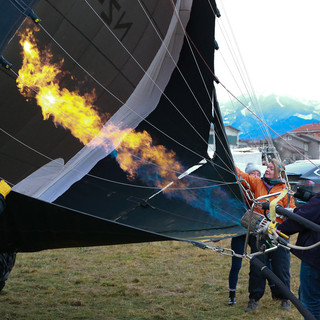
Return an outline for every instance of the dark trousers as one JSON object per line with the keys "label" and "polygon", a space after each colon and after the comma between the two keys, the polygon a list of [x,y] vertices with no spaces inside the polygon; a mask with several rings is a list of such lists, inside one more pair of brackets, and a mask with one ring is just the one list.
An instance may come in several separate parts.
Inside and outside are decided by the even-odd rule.
{"label": "dark trousers", "polygon": [[[232,256],[232,261],[231,268],[229,274],[229,289],[232,290],[236,290],[238,279],[239,272],[241,268],[242,264],[242,260],[243,259]],[[231,239],[231,248],[235,253],[240,254],[242,255],[244,252],[244,248],[246,235],[242,235],[242,236],[235,237]]]}
{"label": "dark trousers", "polygon": [[[235,291],[237,287],[238,278],[239,272],[242,266],[242,261],[243,259],[233,256],[228,280],[229,280],[229,290]],[[242,236],[235,237],[231,239],[231,248],[235,253],[240,254],[242,255],[244,252],[244,248],[246,235],[240,235]],[[266,266],[270,269],[272,269],[271,262],[269,259]],[[274,283],[268,279],[269,287],[274,286]]]}
{"label": "dark trousers", "polygon": [[307,263],[303,261],[301,261],[300,277],[299,298],[303,305],[313,314],[316,319],[320,319],[320,270],[313,267]]}
{"label": "dark trousers", "polygon": [[[266,266],[271,259],[272,270],[277,277],[290,289],[290,252],[284,248],[280,247],[275,250],[265,254],[258,255],[257,258]],[[257,301],[261,299],[265,291],[266,281],[266,277],[262,273],[259,268],[255,267],[254,265],[250,264],[249,283],[249,298]],[[255,236],[250,236],[249,241],[252,253],[257,252],[258,250]],[[276,287],[277,296],[281,299],[287,299],[287,297],[282,294],[278,291]],[[264,244],[268,247],[267,243],[264,240],[260,241],[260,246]]]}

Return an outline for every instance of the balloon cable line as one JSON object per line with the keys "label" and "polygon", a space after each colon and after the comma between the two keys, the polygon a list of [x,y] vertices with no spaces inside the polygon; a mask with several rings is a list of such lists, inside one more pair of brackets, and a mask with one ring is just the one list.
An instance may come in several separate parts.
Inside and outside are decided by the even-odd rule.
{"label": "balloon cable line", "polygon": [[[241,78],[244,85],[249,98],[254,106],[257,105],[260,114],[263,120],[265,121],[261,106],[257,97],[251,81],[240,50],[238,43],[235,36],[230,22],[226,13],[224,13],[228,24],[233,41],[231,41],[230,37],[225,27],[222,19],[217,19],[219,28],[220,28],[223,38],[224,38],[235,65]],[[266,127],[258,120],[258,125],[266,138],[269,144],[273,146],[273,144],[270,133]],[[233,78],[238,87],[239,91],[242,92],[234,76],[222,54],[220,50],[221,55]],[[234,42],[236,49],[234,49],[232,42]],[[248,88],[251,88],[252,93],[251,95]],[[242,70],[244,70],[244,75],[242,75]],[[221,4],[224,10],[223,3]],[[239,59],[236,57],[239,56]]]}
{"label": "balloon cable line", "polygon": [[[261,107],[259,102],[255,95],[253,87],[251,86],[253,93],[250,93],[248,86],[246,85],[244,77],[242,75],[241,70],[238,66],[235,58],[233,53],[231,53],[236,66],[246,90],[248,96],[253,106],[258,106],[260,111]],[[220,48],[219,51],[220,55],[230,74],[233,80],[241,94],[244,98],[245,95],[240,86],[233,72],[229,66]],[[266,137],[269,142],[269,144],[272,144],[270,135],[260,121],[256,121],[259,126],[261,131],[264,132],[264,136]],[[234,103],[233,102],[229,94],[228,96],[231,103],[232,104]],[[230,48],[228,49],[232,52]],[[263,115],[261,111],[260,112]],[[227,40],[226,41],[228,44]],[[253,101],[255,100],[256,102]]]}
{"label": "balloon cable line", "polygon": [[[239,63],[235,56],[234,50],[230,40],[229,39],[227,32],[223,31],[224,27],[222,22],[222,24],[220,24],[220,19],[217,19],[217,23],[221,30],[223,37],[224,37],[230,52],[232,56],[237,68],[246,89],[248,95],[253,105],[255,105],[255,103],[253,102],[251,94],[249,92],[248,87],[245,82],[245,78],[242,74],[241,70],[238,65]],[[257,104],[260,108],[260,112],[263,116],[260,105],[256,96],[253,88],[247,71],[244,64],[243,59],[235,38],[233,34],[232,29],[230,23],[229,23],[233,37],[234,40],[240,56],[240,59],[242,62],[243,67],[245,71],[246,77],[253,92],[254,97],[257,102]],[[220,54],[236,84],[240,92],[241,92],[241,90],[239,85],[234,76],[233,72],[231,71],[229,66],[223,56],[223,55],[219,49]],[[262,133],[264,130],[267,134],[264,136],[270,137],[266,139],[269,140],[269,145],[273,145],[270,134],[269,135],[267,130],[265,126],[261,125],[261,121],[258,121],[258,124],[261,129]],[[219,12],[219,16],[213,8],[210,0],[208,0],[208,2],[211,8],[212,13],[218,17],[216,18],[220,18],[220,14]],[[233,104],[232,100],[230,99],[231,102]],[[218,80],[219,84],[220,80]],[[226,32],[227,36],[225,34]]]}
{"label": "balloon cable line", "polygon": [[[295,150],[296,151],[306,159],[312,162],[312,161],[305,156],[298,150],[288,142],[285,140],[276,132],[265,123],[264,116],[261,110],[261,107],[255,95],[254,93],[254,95],[259,107],[260,107],[260,113],[262,114],[263,120],[258,117],[250,108],[243,103],[230,92],[220,81],[220,83],[228,93],[229,94],[233,97],[242,105],[247,109],[250,110],[248,111],[259,120],[258,123],[262,123],[265,125],[261,127],[264,128],[266,132],[266,136],[268,141],[269,141],[269,145],[271,145],[275,150],[269,131],[266,129],[268,128],[272,131],[286,143],[287,143],[290,148]],[[244,65],[242,57],[237,43],[230,24],[228,17],[226,17],[230,27],[232,35],[238,49],[238,51],[240,55],[241,60],[243,64]],[[247,76],[248,80],[251,87],[252,89],[252,85],[251,83],[248,74]],[[317,168],[318,166],[313,163]],[[249,96],[251,95],[248,92]],[[254,104],[252,100],[253,106]],[[279,159],[280,161],[280,156]]]}
{"label": "balloon cable line", "polygon": [[[245,77],[241,75],[241,70],[238,66],[237,60],[235,58],[235,53],[233,53],[231,42],[225,34],[225,33],[219,22],[220,20],[221,19],[216,19],[218,20],[218,24],[224,37],[230,52],[231,52],[234,61],[237,67],[237,69],[240,75],[246,89],[248,96],[251,101],[253,106],[258,105],[259,109],[261,110],[261,107],[258,100],[255,95],[254,90],[251,83],[250,82],[248,74],[247,76],[249,82],[249,86],[252,88],[253,94],[255,98],[256,103],[253,102],[252,96],[249,91],[248,87],[245,82]],[[240,92],[242,92],[242,91],[237,80],[236,79],[234,74],[231,70],[227,62],[222,53],[220,47],[219,52],[223,61],[228,69],[234,81]],[[273,145],[270,134],[268,132],[259,120],[257,122],[262,132],[265,132],[264,136],[267,137],[268,142],[269,140],[269,145]],[[230,96],[228,93],[228,96],[231,104],[233,105],[233,101]],[[263,116],[262,111],[260,111],[260,112]],[[243,92],[241,96],[244,96]],[[243,64],[244,66],[244,62],[242,62]],[[246,70],[245,65],[244,68]],[[245,73],[247,74],[247,70]],[[238,51],[240,52],[239,48]],[[243,59],[240,60],[243,61]]]}
{"label": "balloon cable line", "polygon": [[[227,47],[230,53],[236,67],[241,78],[249,98],[253,105],[257,105],[263,118],[263,114],[258,100],[247,70],[238,44],[232,28],[227,15],[225,14],[231,33],[233,41],[235,44],[236,50],[233,46],[227,31],[225,27],[222,19],[218,19],[216,19],[219,27],[227,45]],[[219,52],[233,79],[242,95],[244,95],[234,75],[224,57],[220,49],[219,48]],[[264,126],[262,126],[260,121],[258,121],[259,126],[261,129],[261,131],[265,131],[265,135],[271,144],[272,144],[271,136]],[[210,0],[208,0],[212,12],[219,18],[221,17],[220,13],[219,11],[219,16],[213,8]],[[251,88],[252,93],[251,95],[249,88]],[[255,102],[253,101],[252,94],[254,98]],[[221,4],[224,10],[223,3]],[[241,61],[236,57],[239,56],[240,60]],[[235,53],[238,52],[238,55]]]}
{"label": "balloon cable line", "polygon": [[[272,148],[276,158],[281,162],[280,156],[274,145],[269,131],[267,126],[261,124],[266,121],[263,114],[261,106],[253,88],[251,81],[246,68],[235,36],[234,35],[232,27],[230,23],[227,15],[225,14],[233,40],[236,46],[239,57],[240,55],[240,60],[243,66],[245,73],[245,77],[248,81],[248,85],[251,89],[255,102],[253,100],[251,95],[247,89],[247,93],[250,99],[253,106],[257,106],[259,110],[260,116],[264,121],[257,121],[262,133],[264,132],[264,136],[268,143],[268,147]],[[231,41],[228,36],[228,32],[224,30],[224,25],[222,20],[222,24],[218,23],[219,26],[227,44],[240,75],[244,83],[244,77],[242,77],[240,69],[238,66],[239,62],[236,58],[235,51],[231,49],[233,48]],[[230,101],[232,101],[229,94],[228,94]],[[249,138],[253,141],[253,136]],[[226,65],[227,65],[226,61],[224,60]],[[235,79],[233,80],[237,83]],[[229,70],[231,73],[230,67]],[[245,85],[246,88],[248,87]]]}
{"label": "balloon cable line", "polygon": [[[216,82],[221,84],[224,89],[228,92],[247,109],[249,110],[249,112],[253,114],[256,118],[268,128],[271,130],[278,136],[288,144],[292,148],[296,150],[301,154],[296,148],[292,146],[285,140],[276,132],[266,124],[266,122],[259,117],[248,107],[238,99],[235,95],[231,93],[231,91],[227,89],[225,85],[219,81],[219,80],[206,62],[199,50],[194,43],[191,38],[186,31],[181,22],[180,22],[183,29],[185,33],[187,39],[189,39],[195,49],[196,50],[203,61],[216,80]],[[176,12],[175,7],[172,1],[173,0],[170,0],[175,13],[178,19],[179,19],[178,15]],[[279,160],[280,160],[279,154],[278,156]],[[310,159],[308,160],[313,163]]]}

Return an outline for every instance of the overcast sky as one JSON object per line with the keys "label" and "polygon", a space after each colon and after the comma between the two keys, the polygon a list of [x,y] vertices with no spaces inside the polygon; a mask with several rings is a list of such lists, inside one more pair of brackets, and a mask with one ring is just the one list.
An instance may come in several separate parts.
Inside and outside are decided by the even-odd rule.
{"label": "overcast sky", "polygon": [[217,21],[216,36],[220,49],[216,55],[215,72],[221,82],[237,96],[246,89],[239,90],[223,60],[224,58],[237,80],[238,85],[244,88],[236,66],[232,60],[229,49],[225,41],[227,32],[231,38],[230,24],[237,43],[230,39],[235,49],[239,48],[246,69],[256,93],[267,93],[284,94],[299,98],[320,100],[320,0],[216,0],[222,16]]}

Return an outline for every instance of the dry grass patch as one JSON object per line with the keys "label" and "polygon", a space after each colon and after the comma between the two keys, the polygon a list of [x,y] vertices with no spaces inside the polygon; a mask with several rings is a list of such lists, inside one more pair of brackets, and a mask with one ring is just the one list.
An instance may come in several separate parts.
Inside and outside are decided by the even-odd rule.
{"label": "dry grass patch", "polygon": [[[237,300],[238,304],[232,308],[227,305],[228,289],[228,275],[231,258],[209,250],[203,250],[184,242],[160,242],[151,243],[85,248],[51,250],[34,253],[21,253],[17,255],[17,262],[4,290],[0,295],[0,320],[56,320],[66,319],[70,320],[83,319],[111,320],[120,319],[158,320],[217,319],[278,319],[285,320],[302,318],[294,307],[289,313],[279,309],[279,303],[271,300],[269,288],[261,301],[259,309],[252,314],[245,314],[244,311],[248,298],[247,290],[249,266],[245,260],[239,276]],[[299,282],[299,260],[292,256],[292,292],[297,293]],[[230,247],[230,239],[219,242],[220,246]]]}

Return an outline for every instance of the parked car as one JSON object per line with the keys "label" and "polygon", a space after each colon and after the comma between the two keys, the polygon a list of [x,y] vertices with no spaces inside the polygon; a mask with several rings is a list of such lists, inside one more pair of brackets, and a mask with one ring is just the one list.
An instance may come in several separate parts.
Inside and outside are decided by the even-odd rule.
{"label": "parked car", "polygon": [[289,182],[293,191],[297,191],[298,188],[312,193],[316,193],[320,192],[320,160],[319,159],[315,160],[299,160],[293,163],[286,166],[286,173],[288,177]]}

